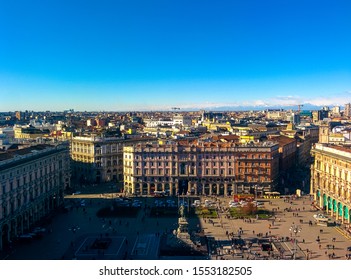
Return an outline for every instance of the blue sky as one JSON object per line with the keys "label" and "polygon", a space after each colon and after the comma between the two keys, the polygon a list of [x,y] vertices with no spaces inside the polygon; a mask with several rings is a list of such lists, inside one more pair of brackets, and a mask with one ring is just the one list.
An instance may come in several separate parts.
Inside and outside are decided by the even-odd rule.
{"label": "blue sky", "polygon": [[31,110],[62,110],[72,108],[76,110],[167,110],[172,107],[189,108],[218,108],[222,106],[257,105],[275,106],[310,103],[318,106],[329,105],[343,105],[351,101],[351,2],[347,0],[341,1],[286,0],[282,1],[240,0],[217,1],[201,0],[153,0],[67,1],[63,0],[40,1],[0,0],[0,111]]}

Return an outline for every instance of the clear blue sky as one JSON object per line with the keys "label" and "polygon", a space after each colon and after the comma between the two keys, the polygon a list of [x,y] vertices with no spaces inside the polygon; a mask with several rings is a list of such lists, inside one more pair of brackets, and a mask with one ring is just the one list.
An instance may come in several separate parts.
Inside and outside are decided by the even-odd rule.
{"label": "clear blue sky", "polygon": [[351,1],[295,0],[230,0],[226,1],[190,0],[102,0],[90,1],[60,0],[40,1],[0,0],[0,111],[29,110],[116,110],[169,109],[175,106],[185,109],[190,108],[264,104],[271,105],[309,103],[319,105],[343,105],[351,100]]}

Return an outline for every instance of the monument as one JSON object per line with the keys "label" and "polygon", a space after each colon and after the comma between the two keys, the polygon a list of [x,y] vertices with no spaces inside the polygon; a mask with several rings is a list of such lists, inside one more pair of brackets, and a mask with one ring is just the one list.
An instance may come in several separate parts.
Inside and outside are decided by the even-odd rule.
{"label": "monument", "polygon": [[185,212],[184,205],[181,205],[179,209],[180,218],[179,216],[178,221],[177,237],[182,240],[186,242],[191,242],[190,239],[190,235],[188,231],[188,222],[185,216]]}
{"label": "monument", "polygon": [[170,257],[173,258],[176,256],[180,257],[183,259],[188,258],[195,259],[207,259],[208,255],[207,248],[206,246],[200,246],[196,247],[189,233],[189,224],[187,219],[185,216],[185,209],[184,205],[179,206],[178,228],[173,230],[173,234],[163,236],[163,242],[161,242],[160,251],[160,257],[166,259]]}

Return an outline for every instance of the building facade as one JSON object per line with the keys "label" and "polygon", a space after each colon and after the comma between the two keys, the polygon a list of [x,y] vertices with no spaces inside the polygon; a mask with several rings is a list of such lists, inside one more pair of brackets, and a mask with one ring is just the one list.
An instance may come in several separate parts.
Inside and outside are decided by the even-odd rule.
{"label": "building facade", "polygon": [[177,114],[173,116],[173,124],[177,126],[181,126],[190,127],[192,124],[192,119],[191,117],[186,115]]}
{"label": "building facade", "polygon": [[313,194],[318,205],[337,220],[343,223],[350,224],[351,204],[351,149],[346,147],[318,143],[313,147],[312,152],[314,156],[314,162],[311,168],[311,185],[310,194]]}
{"label": "building facade", "polygon": [[1,235],[0,242],[0,251],[18,236],[29,231],[32,226],[48,215],[55,209],[63,205],[64,189],[69,187],[70,181],[70,170],[69,149],[67,143],[54,146],[50,145],[40,145],[32,146],[18,150],[14,150],[0,153],[0,231]]}
{"label": "building facade", "polygon": [[82,184],[112,182],[110,181],[119,182],[123,180],[123,146],[150,140],[150,138],[140,138],[142,137],[128,139],[115,137],[80,136],[72,138],[71,142],[70,153],[72,161],[73,179],[76,182]]}
{"label": "building facade", "polygon": [[147,195],[152,194],[156,191],[162,191],[171,195],[184,194],[228,195],[236,193],[248,193],[268,191],[274,190],[278,183],[279,167],[279,144],[270,142],[247,145],[228,143],[214,142],[208,143],[200,141],[192,142],[175,142],[162,145],[156,144],[148,144],[136,145],[124,148],[123,158],[124,172],[124,189],[125,193]]}
{"label": "building facade", "polygon": [[344,116],[349,117],[351,117],[351,103],[347,103],[346,105],[345,103]]}
{"label": "building facade", "polygon": [[17,139],[34,139],[45,136],[49,136],[50,132],[50,130],[49,129],[45,129],[41,130],[32,126],[24,126],[26,127],[19,126],[15,126],[14,129],[14,137]]}

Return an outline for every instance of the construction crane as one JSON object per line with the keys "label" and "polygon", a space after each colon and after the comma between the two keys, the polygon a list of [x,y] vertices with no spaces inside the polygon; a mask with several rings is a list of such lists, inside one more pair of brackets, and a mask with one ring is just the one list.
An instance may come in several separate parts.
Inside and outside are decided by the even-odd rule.
{"label": "construction crane", "polygon": [[302,104],[289,104],[285,106],[298,106],[298,113],[300,113],[301,109],[304,105]]}

